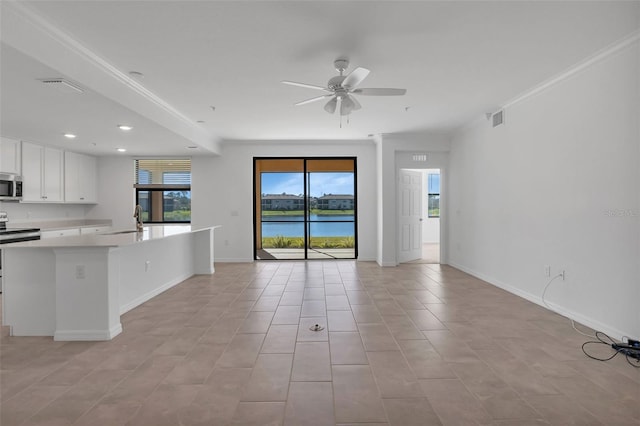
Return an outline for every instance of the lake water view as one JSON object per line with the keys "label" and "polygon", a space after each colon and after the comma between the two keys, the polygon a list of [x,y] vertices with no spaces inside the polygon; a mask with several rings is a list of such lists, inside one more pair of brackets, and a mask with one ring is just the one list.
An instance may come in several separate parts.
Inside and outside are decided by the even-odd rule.
{"label": "lake water view", "polygon": [[[355,230],[354,215],[330,215],[320,216],[312,213],[309,218],[311,222],[309,223],[310,229],[310,236],[315,237],[326,237],[335,236],[340,237],[355,236]],[[262,237],[274,237],[279,235],[287,237],[304,237],[304,216],[283,216],[262,216]]]}

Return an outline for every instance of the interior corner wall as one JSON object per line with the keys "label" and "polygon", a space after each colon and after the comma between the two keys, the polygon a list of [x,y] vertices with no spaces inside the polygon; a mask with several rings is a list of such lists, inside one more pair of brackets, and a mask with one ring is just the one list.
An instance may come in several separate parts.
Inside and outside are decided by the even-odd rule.
{"label": "interior corner wall", "polygon": [[134,179],[134,161],[132,157],[118,156],[98,157],[98,204],[88,208],[86,219],[112,219],[112,229],[122,230],[127,229],[135,229],[135,221],[133,217],[133,211],[135,204],[135,191],[133,187]]}
{"label": "interior corner wall", "polygon": [[[450,145],[449,136],[441,134],[416,134],[412,135],[400,134],[388,134],[382,136],[377,145],[379,184],[378,216],[380,237],[378,244],[378,263],[382,266],[397,266],[398,227],[397,222],[397,204],[398,170],[402,168],[416,169],[421,168],[440,168],[442,192],[441,203],[443,207],[441,250],[442,254],[441,263],[447,263],[447,230],[446,213],[446,178]],[[427,154],[427,162],[417,162],[412,159],[414,153]]]}
{"label": "interior corner wall", "polygon": [[383,177],[383,143],[381,135],[375,135],[376,157],[376,205],[377,221],[376,228],[377,232],[376,249],[376,262],[382,266],[383,259],[385,255],[384,250],[384,240],[383,236],[384,226],[383,220],[384,216]]}
{"label": "interior corner wall", "polygon": [[541,305],[543,291],[550,278],[545,275],[545,265],[551,266],[551,278],[562,270],[566,271],[566,280],[555,279],[549,288],[545,299],[559,313],[618,338],[624,336],[640,338],[640,184],[640,91],[639,80],[640,47],[637,40],[630,45],[607,56],[547,88],[506,108],[504,125],[494,128],[486,120],[462,130],[452,139],[450,162],[450,264]]}
{"label": "interior corner wall", "polygon": [[222,155],[218,157],[193,157],[192,162],[192,224],[195,229],[215,225],[222,225],[215,232],[215,261],[226,262],[253,262],[253,157],[322,157],[341,156],[357,158],[358,236],[358,261],[376,261],[377,222],[376,195],[376,149],[372,141],[308,141],[255,141],[251,142],[231,141],[223,143]]}

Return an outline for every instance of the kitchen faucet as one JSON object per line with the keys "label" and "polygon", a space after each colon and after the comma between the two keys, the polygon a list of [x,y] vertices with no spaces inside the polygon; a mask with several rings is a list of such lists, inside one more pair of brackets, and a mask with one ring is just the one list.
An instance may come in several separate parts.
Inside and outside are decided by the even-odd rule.
{"label": "kitchen faucet", "polygon": [[136,230],[138,231],[142,231],[143,229],[143,222],[142,218],[143,210],[142,208],[139,204],[135,206],[133,217],[136,218]]}

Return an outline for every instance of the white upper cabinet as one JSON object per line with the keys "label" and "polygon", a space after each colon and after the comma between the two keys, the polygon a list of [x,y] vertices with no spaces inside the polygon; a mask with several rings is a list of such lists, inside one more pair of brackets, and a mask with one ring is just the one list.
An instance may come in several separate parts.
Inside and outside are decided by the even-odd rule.
{"label": "white upper cabinet", "polygon": [[96,157],[67,151],[64,155],[65,161],[64,186],[65,202],[70,203],[97,203],[97,161]]}
{"label": "white upper cabinet", "polygon": [[22,146],[22,165],[23,187],[23,202],[63,202],[63,153],[61,150],[29,143],[23,141]]}
{"label": "white upper cabinet", "polygon": [[21,173],[21,156],[20,141],[2,137],[0,139],[0,173],[14,173],[20,175]]}

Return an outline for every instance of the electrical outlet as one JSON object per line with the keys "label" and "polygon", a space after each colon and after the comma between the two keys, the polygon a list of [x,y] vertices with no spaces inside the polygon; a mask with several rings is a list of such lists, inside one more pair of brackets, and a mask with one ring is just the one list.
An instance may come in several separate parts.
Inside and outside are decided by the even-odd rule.
{"label": "electrical outlet", "polygon": [[75,273],[76,279],[85,279],[86,275],[85,265],[76,265],[76,269]]}
{"label": "electrical outlet", "polygon": [[544,268],[544,273],[546,277],[550,277],[551,275],[551,266],[549,265],[545,265]]}

